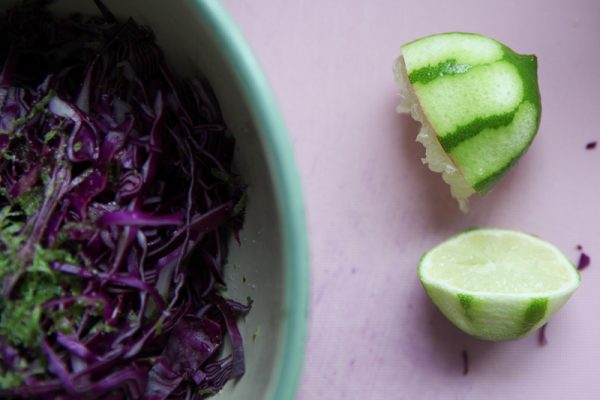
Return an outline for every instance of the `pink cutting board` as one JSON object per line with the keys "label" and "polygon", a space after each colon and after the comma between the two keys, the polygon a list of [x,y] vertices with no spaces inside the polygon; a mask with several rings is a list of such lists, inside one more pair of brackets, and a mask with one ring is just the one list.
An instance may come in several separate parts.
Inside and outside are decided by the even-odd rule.
{"label": "pink cutting board", "polygon": [[[311,308],[306,360],[298,400],[387,399],[585,400],[600,399],[600,149],[586,150],[586,143],[600,139],[600,2],[592,0],[562,1],[431,1],[365,1],[331,0],[327,1],[223,0],[255,52],[271,84],[291,134],[304,187],[311,248]],[[527,154],[493,191],[472,203],[472,211],[465,216],[458,210],[442,180],[420,164],[423,149],[414,140],[419,127],[407,117],[396,114],[397,92],[390,70],[402,44],[422,36],[445,31],[470,31],[492,36],[519,52],[537,54],[543,105],[541,130]],[[445,320],[427,300],[416,276],[416,264],[424,251],[457,231],[472,226],[495,226],[525,230],[550,240],[576,262],[578,243],[592,259],[591,266],[582,272],[582,284],[571,300],[547,326],[547,346],[539,346],[536,334],[516,342],[489,343],[467,337]],[[463,376],[462,351],[469,355],[469,373]]]}

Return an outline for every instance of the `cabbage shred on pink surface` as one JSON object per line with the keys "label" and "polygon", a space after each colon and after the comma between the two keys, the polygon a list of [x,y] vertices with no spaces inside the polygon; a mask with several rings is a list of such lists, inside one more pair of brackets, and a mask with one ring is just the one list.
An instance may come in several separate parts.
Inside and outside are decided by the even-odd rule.
{"label": "cabbage shred on pink surface", "polygon": [[577,267],[578,270],[582,270],[586,268],[590,265],[591,259],[587,254],[582,252],[580,255],[580,256]]}
{"label": "cabbage shred on pink surface", "polygon": [[[44,1],[30,1],[8,11],[0,20],[0,235],[2,294],[0,302],[0,397],[60,399],[155,399],[172,398],[201,399],[220,390],[227,381],[244,375],[244,351],[236,320],[251,307],[225,298],[223,272],[230,233],[237,234],[243,222],[245,189],[231,169],[235,142],[228,132],[214,95],[204,80],[181,81],[170,72],[150,30],[129,19],[121,24],[99,3],[103,16],[54,19],[44,9]],[[230,341],[232,351],[225,355],[222,343]]]}
{"label": "cabbage shred on pink surface", "polygon": [[540,346],[544,346],[548,343],[546,335],[547,322],[546,324],[542,325],[538,332],[538,345]]}

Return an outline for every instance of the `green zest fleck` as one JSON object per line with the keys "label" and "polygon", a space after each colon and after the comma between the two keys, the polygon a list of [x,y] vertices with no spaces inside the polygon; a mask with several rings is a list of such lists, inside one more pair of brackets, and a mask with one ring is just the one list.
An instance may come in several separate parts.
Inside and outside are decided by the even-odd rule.
{"label": "green zest fleck", "polygon": [[0,367],[0,389],[5,389],[14,388],[20,386],[24,379],[24,375],[20,374],[16,374],[11,371],[4,371]]}
{"label": "green zest fleck", "polygon": [[43,336],[43,332],[40,323],[42,315],[42,304],[51,299],[59,296],[63,294],[62,289],[58,286],[54,276],[38,273],[27,273],[26,277],[21,281],[18,299],[10,301],[1,300],[0,305],[0,309],[2,313],[0,321],[0,334],[8,340],[13,346],[22,346],[32,348],[38,345]]}
{"label": "green zest fleck", "polygon": [[454,59],[450,59],[437,65],[424,67],[411,72],[408,77],[411,83],[418,83],[425,84],[445,75],[456,75],[465,73],[473,67],[468,64],[460,64]]}
{"label": "green zest fleck", "polygon": [[202,398],[213,396],[216,393],[212,390],[207,388],[203,389],[201,389],[197,392],[201,399]]}
{"label": "green zest fleck", "polygon": [[163,328],[164,320],[164,316],[161,316],[158,320],[156,324],[156,335],[161,335]]}
{"label": "green zest fleck", "polygon": [[220,169],[216,168],[211,168],[210,172],[212,176],[225,183],[230,183],[232,180],[231,176],[225,173]]}
{"label": "green zest fleck", "polygon": [[[71,277],[65,277],[49,268],[53,261],[74,263],[74,258],[66,250],[44,248],[36,244],[33,256],[28,265],[22,265],[21,259],[19,252],[27,240],[26,235],[21,232],[23,224],[20,220],[23,216],[23,212],[14,212],[7,206],[0,210],[0,246],[3,256],[0,260],[0,280],[5,283],[10,282],[14,287],[13,298],[0,297],[0,335],[8,340],[10,344],[17,347],[36,348],[44,334],[41,324],[44,315],[43,304],[49,300],[64,295],[63,285],[67,285],[79,278]],[[50,331],[62,331],[61,327],[49,326]],[[77,311],[77,307],[73,307],[67,312],[71,315]]]}
{"label": "green zest fleck", "polygon": [[260,336],[261,332],[261,325],[257,325],[252,335],[252,340],[254,343],[259,336]]}
{"label": "green zest fleck", "polygon": [[102,333],[107,333],[116,332],[117,328],[107,324],[106,322],[100,321],[99,321],[90,329],[89,334]]}
{"label": "green zest fleck", "polygon": [[15,202],[20,208],[24,213],[26,217],[30,217],[34,215],[41,207],[43,200],[43,189],[39,186],[37,186],[26,192],[19,195],[15,200]]}
{"label": "green zest fleck", "polygon": [[231,215],[234,216],[238,215],[244,211],[246,207],[248,198],[247,192],[245,191],[244,191],[239,200],[235,205],[233,208]]}
{"label": "green zest fleck", "polygon": [[47,143],[51,141],[54,137],[59,134],[60,131],[57,129],[53,129],[44,134],[44,142]]}
{"label": "green zest fleck", "polygon": [[56,96],[56,93],[52,90],[50,90],[49,93],[32,106],[31,110],[25,115],[12,121],[8,131],[0,131],[0,133],[11,135],[17,131],[19,127],[25,124],[33,119],[37,116],[45,111],[47,105],[52,98]]}

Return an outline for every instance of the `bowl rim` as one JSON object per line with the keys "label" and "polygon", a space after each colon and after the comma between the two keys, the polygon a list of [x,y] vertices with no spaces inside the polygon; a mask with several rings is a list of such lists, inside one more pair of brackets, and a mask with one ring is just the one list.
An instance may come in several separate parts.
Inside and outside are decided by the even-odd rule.
{"label": "bowl rim", "polygon": [[280,112],[267,81],[254,55],[240,30],[221,4],[213,0],[194,0],[198,7],[200,16],[215,34],[215,39],[221,46],[224,56],[237,67],[238,78],[265,147],[266,155],[274,181],[274,190],[279,207],[282,226],[285,270],[284,311],[285,320],[282,326],[283,335],[281,348],[276,361],[276,373],[270,387],[271,400],[293,399],[296,395],[301,377],[308,321],[309,278],[308,243],[300,178],[296,166],[291,142]]}

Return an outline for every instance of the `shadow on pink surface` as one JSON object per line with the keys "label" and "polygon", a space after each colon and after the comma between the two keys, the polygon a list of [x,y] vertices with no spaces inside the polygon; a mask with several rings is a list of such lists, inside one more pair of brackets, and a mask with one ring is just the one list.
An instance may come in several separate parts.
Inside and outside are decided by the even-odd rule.
{"label": "shadow on pink surface", "polygon": [[438,376],[456,377],[464,374],[465,367],[462,353],[466,351],[469,373],[477,373],[477,365],[493,358],[493,354],[505,346],[505,342],[490,342],[477,339],[464,333],[447,320],[428,298],[420,284],[413,288],[412,302],[408,304],[408,311],[404,316],[405,323],[410,325],[410,329],[407,329],[408,340],[402,340],[400,356],[409,360],[413,368]]}
{"label": "shadow on pink surface", "polygon": [[[532,146],[510,170],[500,180],[489,192],[473,195],[470,199],[469,212],[465,214],[459,210],[457,202],[451,198],[449,186],[443,181],[440,174],[430,171],[427,166],[421,160],[426,152],[423,146],[415,141],[420,128],[420,123],[416,122],[407,114],[399,114],[396,118],[397,132],[402,138],[402,146],[405,158],[413,161],[404,165],[410,168],[408,172],[415,183],[420,194],[419,214],[422,218],[422,222],[433,235],[445,236],[456,233],[456,226],[463,226],[463,229],[474,227],[475,221],[477,226],[483,226],[487,224],[493,224],[505,210],[510,210],[520,202],[527,202],[526,196],[528,192],[527,183],[540,167],[538,157],[539,151],[538,146]],[[542,127],[537,136],[545,135]]]}

